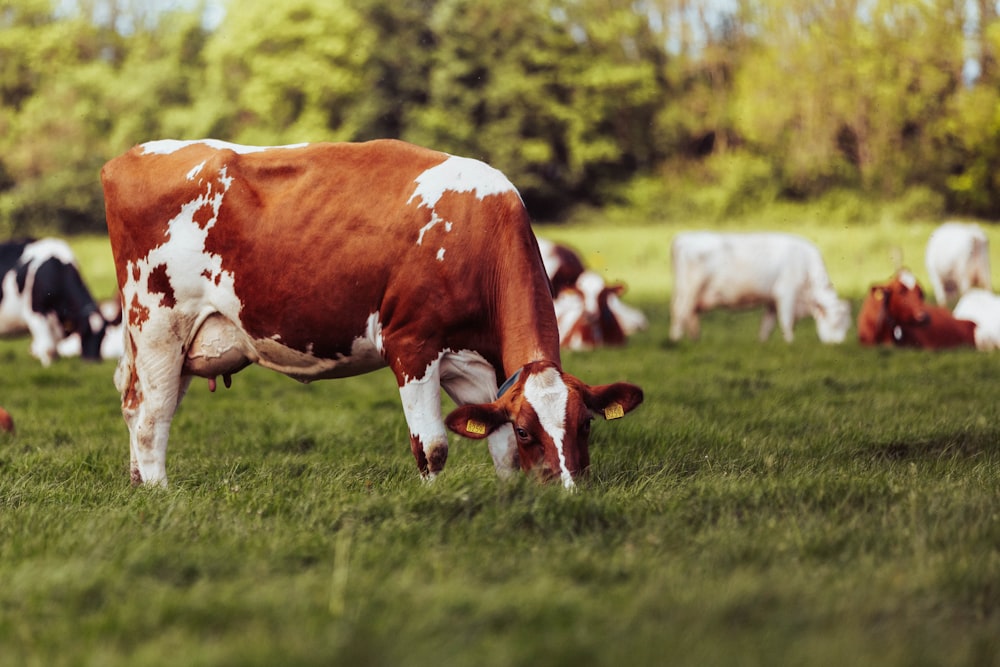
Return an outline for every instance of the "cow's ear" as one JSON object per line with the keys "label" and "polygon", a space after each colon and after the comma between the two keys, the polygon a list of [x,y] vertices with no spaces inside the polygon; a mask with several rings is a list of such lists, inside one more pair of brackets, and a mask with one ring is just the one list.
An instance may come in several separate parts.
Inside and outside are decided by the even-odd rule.
{"label": "cow's ear", "polygon": [[474,439],[480,439],[484,438],[501,426],[509,422],[506,412],[500,409],[495,404],[489,403],[487,404],[471,404],[458,407],[446,417],[445,422],[450,430],[462,436]]}
{"label": "cow's ear", "polygon": [[629,383],[622,382],[613,384],[591,387],[584,394],[586,405],[593,412],[602,416],[607,420],[616,419],[622,417],[636,408],[643,400],[643,392],[641,388]]}
{"label": "cow's ear", "polygon": [[626,289],[626,285],[623,283],[618,283],[612,284],[606,286],[607,289],[615,294],[620,297],[625,293]]}

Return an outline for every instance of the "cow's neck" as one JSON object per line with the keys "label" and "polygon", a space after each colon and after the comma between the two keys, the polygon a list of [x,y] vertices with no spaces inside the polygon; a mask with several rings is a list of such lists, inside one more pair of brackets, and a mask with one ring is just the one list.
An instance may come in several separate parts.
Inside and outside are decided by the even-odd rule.
{"label": "cow's neck", "polygon": [[518,272],[507,281],[500,281],[505,287],[498,296],[499,316],[500,352],[504,373],[508,377],[528,363],[535,361],[551,361],[561,366],[559,337],[551,295],[541,262],[530,262],[531,269]]}

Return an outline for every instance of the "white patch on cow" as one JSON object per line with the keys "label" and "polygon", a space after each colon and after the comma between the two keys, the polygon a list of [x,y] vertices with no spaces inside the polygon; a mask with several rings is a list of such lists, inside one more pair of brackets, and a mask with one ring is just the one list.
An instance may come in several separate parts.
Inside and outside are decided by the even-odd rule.
{"label": "white patch on cow", "polygon": [[454,156],[449,156],[444,161],[420,174],[415,180],[417,186],[408,201],[412,202],[414,198],[420,197],[424,206],[433,209],[446,192],[472,192],[481,200],[487,196],[512,192],[517,193],[516,189],[503,173],[478,160]]}
{"label": "white patch on cow", "polygon": [[[417,244],[418,246],[422,245],[423,240],[425,233],[432,229],[435,226],[442,220],[435,211],[432,214],[431,220],[419,230]],[[451,223],[447,223],[446,227],[446,231],[450,231],[450,227]]]}
{"label": "white patch on cow", "polygon": [[[512,183],[501,172],[478,160],[448,155],[443,162],[421,173],[415,180],[416,186],[406,203],[412,203],[414,199],[419,197],[421,205],[432,210],[431,219],[419,230],[417,244],[422,245],[425,234],[443,221],[445,233],[451,233],[453,226],[453,221],[443,219],[434,208],[446,192],[473,193],[480,201],[487,196],[511,192],[518,194]],[[445,246],[440,246],[435,255],[435,259],[440,262],[444,262]]]}
{"label": "white patch on cow", "polygon": [[143,154],[150,154],[169,155],[191,145],[200,144],[219,150],[230,150],[239,154],[247,154],[277,149],[299,148],[309,145],[305,143],[277,146],[248,146],[212,139],[203,139],[199,140],[160,140],[152,141],[142,144]]}
{"label": "white patch on cow", "polygon": [[21,298],[17,286],[16,271],[11,270],[4,274],[2,281],[0,305],[0,333],[5,335],[22,333],[28,331],[25,316],[31,310],[25,306],[25,300]]}
{"label": "white patch on cow", "polygon": [[194,180],[197,175],[201,170],[207,162],[203,161],[191,169],[186,175],[186,180],[190,181]]}
{"label": "white patch on cow", "polygon": [[915,276],[910,272],[905,270],[901,270],[898,274],[899,279],[902,284],[909,289],[915,289],[917,284]]}
{"label": "white patch on cow", "polygon": [[[441,358],[445,352],[441,353],[429,363],[421,377],[417,378],[407,377],[399,389],[402,404],[408,427],[411,436],[418,438],[422,446],[425,457],[430,460],[435,449],[448,446],[447,435],[441,416],[440,373]],[[428,477],[433,479],[435,473],[429,472]]]}
{"label": "white patch on cow", "polygon": [[557,451],[560,467],[559,474],[565,488],[574,488],[573,478],[567,468],[564,451],[565,422],[568,399],[568,389],[557,370],[553,368],[546,368],[543,372],[530,374],[524,385],[524,397],[535,411],[543,428],[552,439]]}
{"label": "white patch on cow", "polygon": [[606,286],[604,279],[597,273],[588,269],[579,275],[577,279],[576,285],[582,294],[585,302],[585,312],[596,318],[600,315],[600,309],[599,298]]}
{"label": "white patch on cow", "polygon": [[628,336],[648,328],[648,321],[644,314],[639,310],[625,304],[618,298],[617,294],[609,293],[607,301],[608,306],[617,320],[624,334]]}
{"label": "white patch on cow", "polygon": [[40,260],[44,261],[50,258],[54,258],[65,264],[71,265],[77,267],[76,259],[67,243],[61,240],[52,238],[45,238],[26,245],[22,256],[22,262],[25,264]]}
{"label": "white patch on cow", "polygon": [[421,437],[439,431],[440,417],[439,370],[442,352],[430,362],[421,377],[412,377],[406,376],[404,383],[400,388],[404,410],[406,414],[411,434]]}
{"label": "white patch on cow", "polygon": [[373,312],[369,317],[367,321],[365,339],[369,341],[380,358],[384,355],[384,350],[383,328],[377,312]]}
{"label": "white patch on cow", "polygon": [[560,337],[560,344],[576,350],[581,344],[579,340],[571,340],[571,335],[574,329],[574,325],[585,316],[585,300],[579,291],[575,289],[565,289],[556,296],[553,303]]}

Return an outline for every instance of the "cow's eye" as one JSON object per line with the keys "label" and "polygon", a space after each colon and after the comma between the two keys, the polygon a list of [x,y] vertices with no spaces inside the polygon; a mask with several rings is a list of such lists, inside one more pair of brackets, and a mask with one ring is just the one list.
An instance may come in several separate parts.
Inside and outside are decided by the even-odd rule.
{"label": "cow's eye", "polygon": [[526,429],[519,427],[515,427],[515,432],[519,440],[526,441],[530,439],[530,436]]}
{"label": "cow's eye", "polygon": [[579,431],[580,435],[586,436],[590,434],[591,428],[591,420],[589,419],[580,424]]}

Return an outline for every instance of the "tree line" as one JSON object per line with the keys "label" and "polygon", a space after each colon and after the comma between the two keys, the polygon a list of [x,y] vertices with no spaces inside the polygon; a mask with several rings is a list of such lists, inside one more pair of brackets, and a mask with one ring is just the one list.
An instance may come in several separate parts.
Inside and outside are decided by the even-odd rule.
{"label": "tree line", "polygon": [[149,139],[212,137],[256,145],[396,137],[489,162],[511,176],[535,217],[555,221],[579,205],[661,207],[665,216],[698,209],[698,189],[722,182],[728,195],[716,215],[733,215],[769,200],[807,201],[849,192],[880,200],[905,198],[934,209],[990,219],[1000,217],[1000,23],[995,0],[536,0],[524,3],[490,0],[238,0],[213,24],[205,4],[170,10],[136,0],[6,0],[0,11],[0,233],[103,231],[103,204],[97,173],[106,159]]}

